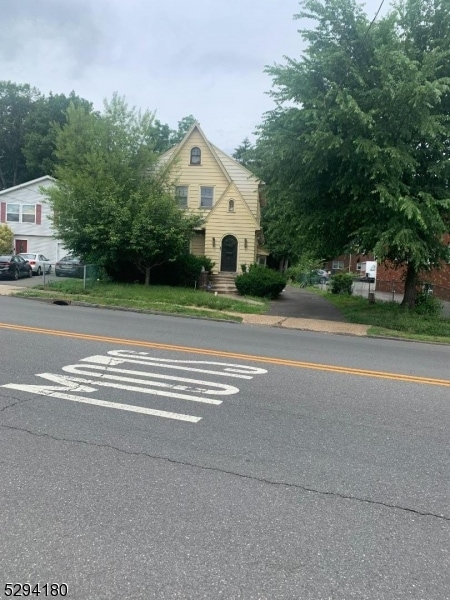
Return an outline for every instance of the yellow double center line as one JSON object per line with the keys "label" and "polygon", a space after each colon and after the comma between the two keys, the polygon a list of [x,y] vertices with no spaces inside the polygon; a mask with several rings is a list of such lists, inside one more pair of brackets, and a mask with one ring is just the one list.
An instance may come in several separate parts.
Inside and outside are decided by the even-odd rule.
{"label": "yellow double center line", "polygon": [[284,366],[352,375],[407,382],[450,387],[450,380],[415,376],[402,374],[346,367],[278,358],[274,358],[256,355],[231,352],[210,349],[206,349],[145,341],[119,338],[49,329],[0,323],[0,328],[16,331],[76,339],[97,342],[162,350],[201,354],[209,357],[230,358],[247,361],[251,361],[280,366]]}

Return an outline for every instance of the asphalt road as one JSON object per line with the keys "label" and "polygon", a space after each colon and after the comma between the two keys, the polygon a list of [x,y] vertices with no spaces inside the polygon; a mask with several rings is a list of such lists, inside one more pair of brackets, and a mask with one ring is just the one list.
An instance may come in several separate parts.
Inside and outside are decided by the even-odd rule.
{"label": "asphalt road", "polygon": [[5,583],[67,583],[70,599],[215,599],[238,600],[405,599],[442,600],[450,598],[449,358],[449,346],[341,336],[70,306],[59,306],[2,296],[0,300],[0,519],[2,550],[0,554],[0,598],[5,598]]}

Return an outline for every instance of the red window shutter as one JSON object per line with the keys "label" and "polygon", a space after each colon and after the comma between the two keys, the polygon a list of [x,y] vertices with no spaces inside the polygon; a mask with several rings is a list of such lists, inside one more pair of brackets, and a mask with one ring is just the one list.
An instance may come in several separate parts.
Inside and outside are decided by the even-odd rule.
{"label": "red window shutter", "polygon": [[39,225],[41,224],[42,209],[42,205],[40,204],[36,204],[36,224]]}
{"label": "red window shutter", "polygon": [[5,202],[1,202],[0,211],[0,221],[1,223],[5,223],[6,221],[6,204]]}

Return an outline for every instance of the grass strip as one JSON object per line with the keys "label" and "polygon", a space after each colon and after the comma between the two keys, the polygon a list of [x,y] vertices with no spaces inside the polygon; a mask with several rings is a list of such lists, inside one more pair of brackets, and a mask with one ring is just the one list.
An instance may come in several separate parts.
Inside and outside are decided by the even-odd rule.
{"label": "grass strip", "polygon": [[91,286],[84,289],[81,281],[72,280],[61,282],[52,282],[45,287],[41,285],[18,292],[14,294],[21,297],[38,298],[52,298],[60,300],[84,302],[97,305],[154,311],[176,314],[194,315],[217,319],[239,321],[243,320],[228,313],[261,314],[267,312],[268,301],[261,299],[244,298],[240,299],[220,295],[216,296],[207,292],[182,288],[174,288],[166,286],[144,286],[136,284],[114,284],[98,282]]}

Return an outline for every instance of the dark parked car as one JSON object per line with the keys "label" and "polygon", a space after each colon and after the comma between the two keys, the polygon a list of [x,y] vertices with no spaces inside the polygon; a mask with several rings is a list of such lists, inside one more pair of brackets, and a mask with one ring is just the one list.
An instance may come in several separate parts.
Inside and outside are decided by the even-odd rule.
{"label": "dark parked car", "polygon": [[28,261],[18,255],[7,254],[9,255],[0,255],[0,278],[7,278],[17,280],[22,277],[32,277],[32,268]]}
{"label": "dark parked car", "polygon": [[314,269],[307,273],[301,273],[298,280],[301,286],[305,286],[323,284],[327,284],[330,279],[329,274],[325,270],[319,269]]}
{"label": "dark parked car", "polygon": [[64,276],[65,277],[77,277],[82,278],[84,273],[84,264],[79,257],[71,255],[67,255],[58,261],[55,265],[55,275],[58,277]]}

